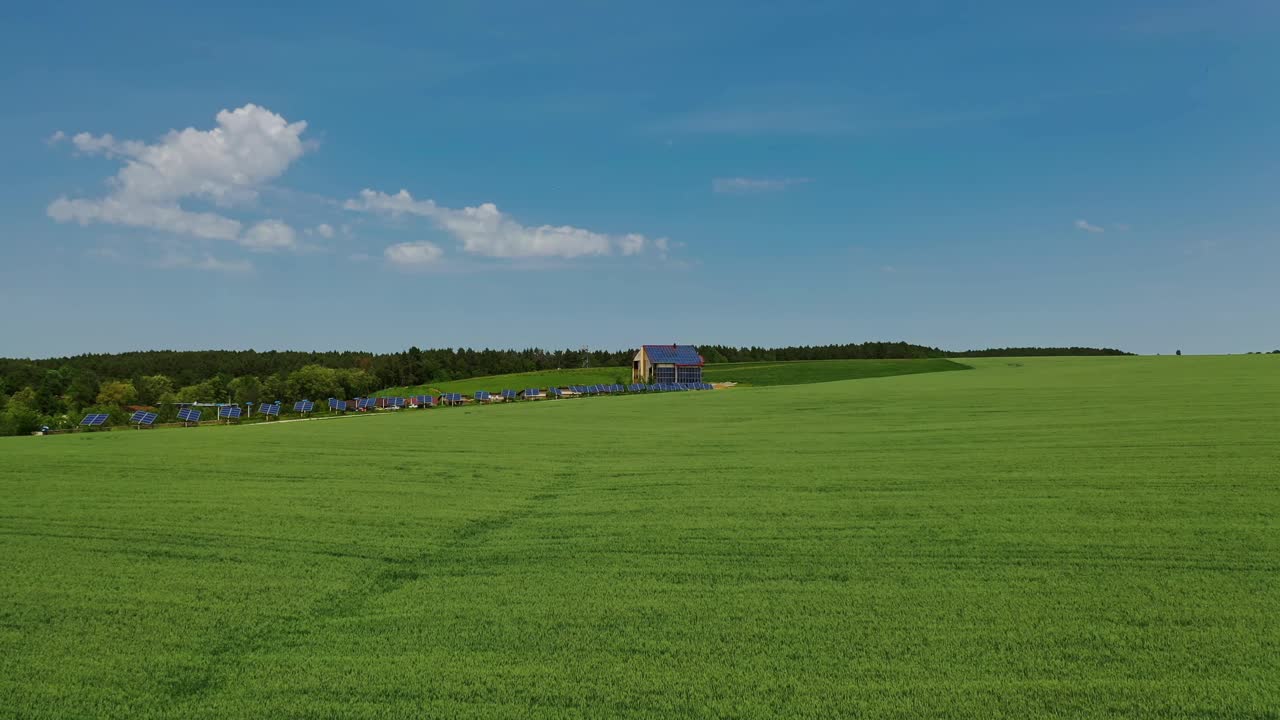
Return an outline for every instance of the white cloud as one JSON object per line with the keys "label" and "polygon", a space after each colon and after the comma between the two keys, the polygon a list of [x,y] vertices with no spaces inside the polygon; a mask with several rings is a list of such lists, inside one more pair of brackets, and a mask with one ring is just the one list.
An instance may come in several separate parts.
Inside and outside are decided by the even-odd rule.
{"label": "white cloud", "polygon": [[273,219],[257,223],[246,232],[240,241],[242,245],[257,251],[267,251],[287,249],[293,249],[297,248],[296,233],[292,227],[279,220]]}
{"label": "white cloud", "polygon": [[[262,185],[283,173],[305,150],[301,136],[307,127],[305,122],[288,123],[282,116],[250,103],[238,109],[218,112],[215,129],[171,131],[154,144],[80,132],[69,139],[79,152],[124,160],[124,165],[109,182],[111,193],[100,199],[59,198],[48,206],[47,214],[57,222],[104,223],[147,228],[208,239],[236,240],[253,249],[294,247],[291,230],[278,221],[259,223],[242,236],[240,221],[217,213],[185,211],[180,204],[185,199],[207,200],[222,208],[254,202]],[[60,131],[50,140],[59,141],[68,137]]]}
{"label": "white cloud", "polygon": [[59,198],[48,206],[47,213],[54,220],[60,222],[77,222],[84,226],[95,222],[148,228],[208,239],[235,240],[239,238],[241,222],[214,213],[185,211],[175,204],[159,205],[135,202],[129,198],[110,196],[97,200]]}
{"label": "white cloud", "polygon": [[393,196],[365,188],[357,198],[346,201],[344,207],[350,210],[398,215],[409,214],[428,218],[461,242],[464,252],[498,258],[560,257],[565,258],[609,255],[617,252],[626,255],[635,255],[648,243],[644,236],[636,234],[614,236],[565,225],[524,226],[503,213],[492,202],[456,210],[442,206],[429,199],[416,200],[404,189]]}
{"label": "white cloud", "polygon": [[731,178],[717,178],[712,181],[713,192],[721,194],[738,194],[781,191],[793,186],[810,182],[810,178],[757,178],[733,177]]}
{"label": "white cloud", "polygon": [[1078,229],[1090,233],[1101,233],[1105,232],[1104,228],[1094,225],[1083,219],[1079,219],[1075,221],[1074,226]]}
{"label": "white cloud", "polygon": [[330,239],[334,237],[335,231],[333,227],[323,223],[311,229],[311,232],[318,235],[323,238]]}
{"label": "white cloud", "polygon": [[385,257],[393,264],[406,268],[423,267],[438,261],[443,256],[443,250],[435,244],[428,242],[404,242],[387,247],[384,252]]}

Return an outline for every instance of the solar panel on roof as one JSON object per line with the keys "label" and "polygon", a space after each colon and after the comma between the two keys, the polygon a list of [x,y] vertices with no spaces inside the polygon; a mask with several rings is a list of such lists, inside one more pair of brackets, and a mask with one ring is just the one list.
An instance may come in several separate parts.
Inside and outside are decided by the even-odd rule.
{"label": "solar panel on roof", "polygon": [[302,400],[295,403],[294,408],[294,412],[309,413],[314,410],[314,402],[307,400]]}

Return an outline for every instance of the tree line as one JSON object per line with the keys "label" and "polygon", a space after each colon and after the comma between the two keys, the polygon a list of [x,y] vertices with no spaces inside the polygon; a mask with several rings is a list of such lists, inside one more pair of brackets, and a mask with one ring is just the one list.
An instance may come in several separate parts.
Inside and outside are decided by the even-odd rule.
{"label": "tree line", "polygon": [[[0,435],[25,434],[46,426],[56,429],[73,427],[85,413],[110,413],[113,425],[126,423],[130,407],[154,407],[161,412],[160,422],[171,420],[179,402],[244,402],[361,397],[383,388],[415,386],[480,376],[572,368],[629,366],[636,350],[603,351],[524,349],[423,349],[414,346],[398,353],[263,351],[146,351],[41,359],[0,359]],[[878,359],[1031,355],[1123,355],[1121,350],[1089,348],[1009,348],[955,352],[903,342],[870,342],[832,345],[769,348],[704,345],[698,348],[707,363],[844,359]]]}

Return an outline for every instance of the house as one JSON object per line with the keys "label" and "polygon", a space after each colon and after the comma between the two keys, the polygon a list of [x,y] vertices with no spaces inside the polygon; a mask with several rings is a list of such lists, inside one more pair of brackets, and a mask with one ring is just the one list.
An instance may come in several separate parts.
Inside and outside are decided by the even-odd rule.
{"label": "house", "polygon": [[702,382],[702,369],[704,362],[694,345],[643,345],[633,359],[632,382],[655,383],[695,383]]}

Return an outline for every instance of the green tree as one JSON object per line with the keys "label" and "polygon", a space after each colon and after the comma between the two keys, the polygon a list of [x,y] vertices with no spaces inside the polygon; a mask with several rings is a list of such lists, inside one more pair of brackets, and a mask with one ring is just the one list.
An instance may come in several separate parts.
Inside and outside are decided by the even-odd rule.
{"label": "green tree", "polygon": [[132,381],[118,381],[104,382],[100,387],[97,403],[117,407],[134,402],[138,396]]}
{"label": "green tree", "polygon": [[262,401],[284,400],[288,394],[288,386],[287,379],[284,375],[276,374],[265,379],[262,384],[261,397]]}
{"label": "green tree", "polygon": [[138,397],[138,402],[144,405],[155,405],[163,395],[173,392],[174,388],[173,380],[167,376],[162,374],[141,376],[134,381]]}
{"label": "green tree", "polygon": [[100,390],[100,383],[97,374],[90,370],[78,370],[66,393],[69,399],[78,409],[94,403]]}
{"label": "green tree", "polygon": [[234,379],[228,385],[233,402],[240,403],[250,402],[259,403],[262,393],[263,385],[257,377],[251,376],[242,376]]}
{"label": "green tree", "polygon": [[349,399],[360,396],[364,396],[377,388],[376,379],[369,373],[361,369],[338,370],[337,377],[341,390],[339,396],[344,399]]}
{"label": "green tree", "polygon": [[0,416],[0,435],[23,435],[32,433],[40,428],[40,416],[35,410],[21,403],[11,402],[4,412]]}
{"label": "green tree", "polygon": [[287,381],[286,390],[288,397],[293,400],[304,399],[322,399],[340,394],[342,389],[336,371],[317,365],[308,365],[290,374]]}
{"label": "green tree", "polygon": [[67,389],[68,384],[65,376],[61,371],[49,370],[44,375],[35,390],[35,398],[30,407],[41,414],[55,414],[64,411],[64,402],[62,398]]}

